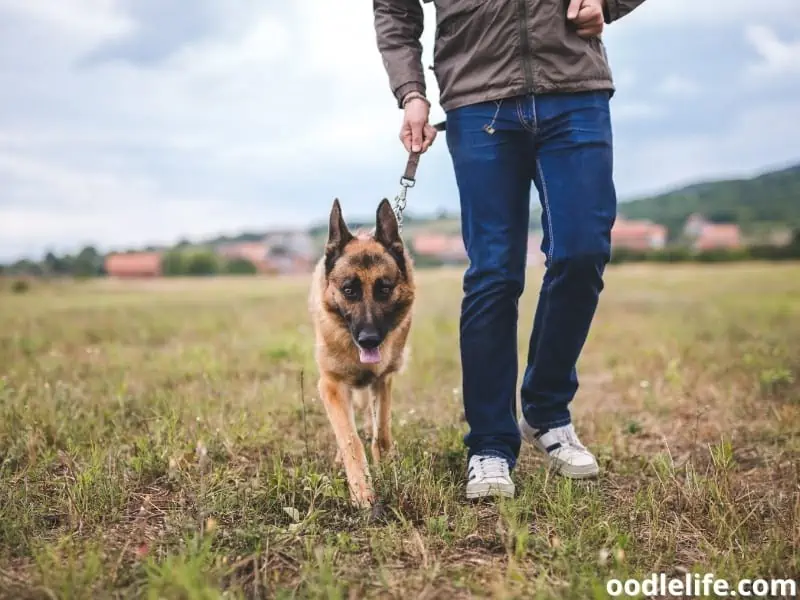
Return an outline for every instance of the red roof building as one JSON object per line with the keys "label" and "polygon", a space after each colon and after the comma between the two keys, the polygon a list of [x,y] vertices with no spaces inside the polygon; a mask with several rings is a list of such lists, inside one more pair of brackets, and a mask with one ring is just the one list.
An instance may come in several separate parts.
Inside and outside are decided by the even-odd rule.
{"label": "red roof building", "polygon": [[243,259],[252,263],[255,267],[258,273],[271,273],[272,269],[267,259],[268,247],[264,242],[242,242],[222,245],[217,248],[217,253],[221,256],[228,260],[239,259]]}
{"label": "red roof building", "polygon": [[298,251],[291,245],[276,243],[271,244],[265,240],[258,242],[247,242],[226,244],[218,247],[217,251],[220,255],[229,260],[238,258],[247,260],[255,266],[258,273],[263,274],[295,274],[311,272],[315,263],[314,256]]}
{"label": "red roof building", "polygon": [[741,232],[739,226],[735,224],[722,224],[709,222],[702,215],[692,214],[687,220],[684,227],[684,233],[692,242],[692,247],[696,250],[727,249],[737,248],[742,245]]}
{"label": "red roof building", "polygon": [[419,255],[426,256],[438,259],[444,262],[454,262],[459,263],[467,261],[467,257],[463,241],[460,235],[453,234],[433,233],[419,233],[413,237],[412,241],[414,252]]}
{"label": "red roof building", "polygon": [[113,254],[106,257],[105,262],[105,270],[108,276],[119,278],[134,278],[159,277],[162,273],[161,261],[162,257],[161,253],[157,252],[134,252],[136,253]]}
{"label": "red roof building", "polygon": [[616,220],[612,229],[611,236],[612,248],[625,248],[634,250],[662,249],[666,244],[668,231],[666,227],[646,220],[628,220],[620,216]]}
{"label": "red roof building", "polygon": [[694,249],[699,250],[722,249],[730,249],[739,248],[742,244],[740,228],[734,224],[706,224],[702,229],[694,242]]}
{"label": "red roof building", "polygon": [[[449,234],[443,233],[421,232],[414,236],[412,241],[414,252],[419,255],[434,258],[448,264],[462,264],[468,262],[468,259],[463,240],[460,234]],[[528,237],[526,259],[527,266],[540,266],[544,264],[545,257],[541,249],[542,238],[540,234],[531,233]]]}

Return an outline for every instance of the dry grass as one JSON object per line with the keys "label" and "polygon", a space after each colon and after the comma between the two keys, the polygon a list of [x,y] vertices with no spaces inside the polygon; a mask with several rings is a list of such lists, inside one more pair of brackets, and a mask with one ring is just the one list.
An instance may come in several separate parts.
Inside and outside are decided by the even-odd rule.
{"label": "dry grass", "polygon": [[[128,284],[109,281],[40,286],[23,295],[0,292],[0,596],[19,598],[201,598],[234,597],[512,597],[567,598],[604,597],[607,578],[694,571],[727,578],[796,576],[800,569],[800,265],[612,267],[580,369],[582,386],[573,408],[580,434],[602,459],[602,478],[580,484],[551,476],[527,446],[515,475],[518,492],[515,500],[472,505],[463,499],[464,459],[457,316],[460,297],[459,271],[422,273],[410,371],[398,382],[393,423],[400,456],[376,475],[385,515],[374,521],[349,506],[343,475],[333,463],[334,442],[316,392],[311,333],[305,310],[307,280],[226,279]],[[523,305],[520,350],[524,349],[541,271],[531,271]]]}

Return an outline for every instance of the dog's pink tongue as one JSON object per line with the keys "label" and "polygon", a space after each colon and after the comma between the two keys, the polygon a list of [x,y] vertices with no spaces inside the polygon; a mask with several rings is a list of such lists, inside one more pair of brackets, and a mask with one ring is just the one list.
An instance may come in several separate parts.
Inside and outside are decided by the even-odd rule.
{"label": "dog's pink tongue", "polygon": [[379,363],[381,359],[380,349],[378,348],[371,349],[359,348],[360,360],[363,363],[372,364]]}

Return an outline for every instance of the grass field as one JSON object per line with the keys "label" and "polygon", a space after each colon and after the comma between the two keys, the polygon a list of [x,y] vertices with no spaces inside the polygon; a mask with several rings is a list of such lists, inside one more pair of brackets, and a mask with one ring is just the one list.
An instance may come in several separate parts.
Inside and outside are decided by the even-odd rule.
{"label": "grass field", "polygon": [[[422,272],[409,370],[397,381],[393,423],[399,457],[374,474],[384,514],[375,520],[350,507],[344,475],[334,463],[335,443],[316,391],[311,330],[306,311],[307,280],[223,279],[124,283],[109,281],[36,285],[25,295],[0,291],[0,596],[12,598],[215,598],[219,597],[428,598],[490,597],[577,598],[605,597],[607,579],[710,572],[733,583],[744,577],[798,577],[800,565],[800,265],[741,264],[720,266],[611,267],[595,324],[579,366],[581,387],[573,406],[577,430],[601,460],[602,476],[594,482],[573,482],[548,474],[541,459],[526,445],[516,472],[516,499],[472,504],[463,499],[465,467],[458,347],[459,270]],[[520,351],[525,348],[541,271],[533,269],[522,305]]]}

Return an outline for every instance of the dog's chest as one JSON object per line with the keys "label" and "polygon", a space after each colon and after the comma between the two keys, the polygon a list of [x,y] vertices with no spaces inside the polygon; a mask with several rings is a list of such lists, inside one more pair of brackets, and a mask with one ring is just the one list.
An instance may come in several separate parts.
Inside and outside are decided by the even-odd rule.
{"label": "dog's chest", "polygon": [[364,388],[374,383],[378,376],[378,374],[372,370],[364,368],[365,369],[354,369],[351,375],[351,379],[353,387],[358,388]]}

